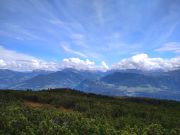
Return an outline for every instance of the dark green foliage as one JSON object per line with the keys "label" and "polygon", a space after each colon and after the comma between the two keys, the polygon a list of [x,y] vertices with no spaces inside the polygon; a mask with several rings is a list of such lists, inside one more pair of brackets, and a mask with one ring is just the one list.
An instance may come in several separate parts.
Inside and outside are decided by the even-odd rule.
{"label": "dark green foliage", "polygon": [[[96,134],[103,135],[180,135],[180,102],[171,101],[137,98],[128,98],[124,97],[120,98],[111,97],[92,94],[86,94],[81,92],[65,89],[56,89],[52,90],[50,89],[46,91],[40,91],[34,92],[29,90],[27,91],[0,91],[0,134],[5,135],[98,135]],[[40,107],[35,108],[25,105],[25,101],[30,101],[36,103],[44,104],[49,107],[44,108]],[[63,107],[67,111],[60,110],[59,107]]]}

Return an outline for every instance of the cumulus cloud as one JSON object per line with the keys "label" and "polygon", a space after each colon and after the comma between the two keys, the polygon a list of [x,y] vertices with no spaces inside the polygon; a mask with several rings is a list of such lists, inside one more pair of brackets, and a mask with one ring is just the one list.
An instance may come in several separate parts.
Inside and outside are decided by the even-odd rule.
{"label": "cumulus cloud", "polygon": [[102,61],[98,66],[95,62],[88,59],[83,60],[79,58],[66,58],[59,62],[48,61],[37,58],[30,55],[25,54],[10,50],[7,49],[2,46],[0,46],[0,69],[8,69],[20,71],[28,71],[37,69],[44,70],[48,70],[55,71],[60,70],[66,68],[73,68],[79,70],[96,70],[105,71],[113,69],[131,69],[150,70],[154,70],[159,69],[167,71],[168,70],[180,69],[180,57],[170,58],[171,59],[156,58],[152,58],[150,57],[146,54],[138,54],[133,56],[129,58],[123,59],[119,62],[111,67],[108,66],[105,61]]}
{"label": "cumulus cloud", "polygon": [[102,60],[101,65],[96,65],[96,63],[92,61],[88,60],[90,59],[82,60],[78,58],[66,58],[68,59],[63,59],[63,61],[61,63],[61,68],[73,68],[79,70],[96,70],[105,71],[109,69],[109,68],[105,62],[103,61]]}
{"label": "cumulus cloud", "polygon": [[95,69],[95,63],[87,59],[86,60],[82,60],[78,58],[70,58],[68,59],[63,59],[62,64],[62,68],[73,68],[81,70],[90,70]]}
{"label": "cumulus cloud", "polygon": [[1,59],[0,60],[0,67],[5,67],[6,65],[5,61]]}
{"label": "cumulus cloud", "polygon": [[95,62],[88,60],[90,59],[82,60],[78,58],[68,58],[61,60],[63,61],[58,62],[46,61],[32,56],[7,49],[2,46],[0,46],[0,69],[7,69],[21,71],[29,71],[38,69],[45,70],[50,70],[54,71],[59,70],[66,68],[73,68],[79,70],[107,70],[108,66],[107,65],[104,61],[102,63],[102,65],[98,66],[97,66]]}
{"label": "cumulus cloud", "polygon": [[108,70],[109,68],[109,66],[105,63],[107,62],[103,61],[101,63],[102,67],[104,70]]}
{"label": "cumulus cloud", "polygon": [[169,59],[157,58],[150,58],[147,54],[143,54],[142,52],[142,54],[138,54],[133,56],[130,58],[124,59],[119,62],[118,63],[113,65],[112,68],[113,69],[132,69],[149,70],[155,70],[159,69],[164,70],[172,70],[180,68],[180,57],[173,58]]}

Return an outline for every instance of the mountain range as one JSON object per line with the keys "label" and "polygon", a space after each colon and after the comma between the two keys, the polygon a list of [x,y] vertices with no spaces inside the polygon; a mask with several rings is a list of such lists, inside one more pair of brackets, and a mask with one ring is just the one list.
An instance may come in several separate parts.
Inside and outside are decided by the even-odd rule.
{"label": "mountain range", "polygon": [[77,70],[70,68],[54,72],[39,70],[28,72],[21,72],[4,69],[0,69],[0,89],[19,89],[23,90],[30,89],[35,90],[53,88],[69,88],[76,89],[81,91],[99,94],[115,96],[135,96],[167,99],[178,100],[180,101],[180,70],[168,71],[167,72],[163,71],[143,71],[134,69],[122,70],[113,70],[105,72],[97,71],[81,70]]}

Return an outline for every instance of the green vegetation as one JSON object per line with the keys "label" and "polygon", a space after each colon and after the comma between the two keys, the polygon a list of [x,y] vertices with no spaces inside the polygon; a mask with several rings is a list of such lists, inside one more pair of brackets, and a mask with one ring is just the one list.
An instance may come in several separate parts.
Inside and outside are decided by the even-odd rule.
{"label": "green vegetation", "polygon": [[180,102],[171,101],[159,100],[143,98],[131,98],[123,97],[119,98],[90,94],[86,94],[81,92],[65,89],[53,89],[55,90],[41,91],[12,91],[8,90],[0,91],[0,135],[180,135]]}

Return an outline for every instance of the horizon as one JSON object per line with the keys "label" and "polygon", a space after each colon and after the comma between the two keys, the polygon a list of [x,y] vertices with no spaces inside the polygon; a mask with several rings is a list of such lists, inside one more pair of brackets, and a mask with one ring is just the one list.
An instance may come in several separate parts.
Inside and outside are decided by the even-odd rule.
{"label": "horizon", "polygon": [[76,1],[64,0],[59,1],[57,0],[50,1],[30,0],[23,1],[0,0],[0,69],[7,69],[20,71],[39,70],[50,70],[55,71],[64,68],[72,68],[86,70],[99,70],[104,71],[114,69],[128,69],[151,70],[172,70],[180,68],[180,41],[179,37],[180,33],[180,1],[163,0],[141,1],[127,1],[123,0],[119,1],[111,0],[102,0],[84,1],[80,0]]}

